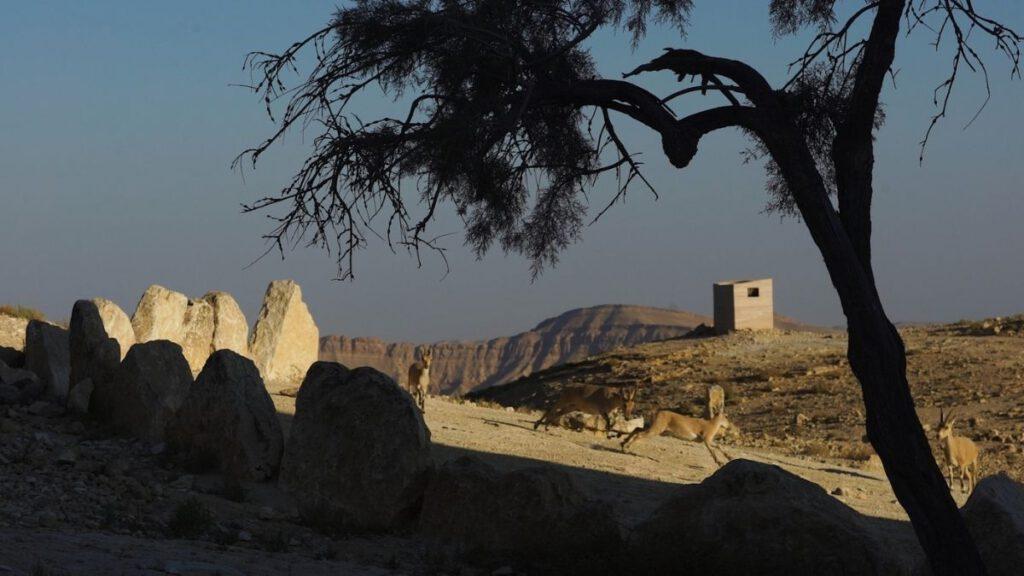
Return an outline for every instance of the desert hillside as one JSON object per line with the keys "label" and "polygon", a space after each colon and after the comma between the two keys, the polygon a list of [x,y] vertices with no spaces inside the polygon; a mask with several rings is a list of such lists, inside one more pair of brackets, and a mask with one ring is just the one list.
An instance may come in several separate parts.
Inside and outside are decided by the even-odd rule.
{"label": "desert hillside", "polygon": [[[404,383],[407,367],[415,361],[417,350],[428,346],[433,350],[432,383],[435,393],[462,393],[507,382],[551,366],[575,361],[619,347],[680,337],[701,324],[711,325],[711,317],[684,311],[629,305],[603,305],[572,310],[541,322],[531,330],[512,336],[474,342],[444,341],[426,345],[402,342],[386,342],[379,339],[333,335],[320,338],[320,358],[350,366],[371,366]],[[777,316],[776,323],[781,328],[804,327],[790,318]]]}
{"label": "desert hillside", "polygon": [[[864,441],[863,406],[858,385],[847,363],[845,334],[778,331],[767,333],[741,333],[717,337],[685,338],[624,348],[578,362],[557,366],[507,384],[472,393],[469,398],[525,408],[542,408],[564,385],[582,383],[614,385],[640,384],[637,408],[648,414],[661,407],[687,414],[703,414],[707,387],[715,383],[725,388],[727,413],[741,431],[744,443],[791,455],[836,458],[854,463],[868,459],[873,452]],[[1018,316],[1010,318],[901,328],[908,355],[908,375],[920,418],[933,441],[936,457],[940,456],[933,430],[939,418],[939,409],[957,409],[957,433],[971,438],[982,448],[982,476],[1006,469],[1017,480],[1024,478],[1024,422],[1024,319]]]}

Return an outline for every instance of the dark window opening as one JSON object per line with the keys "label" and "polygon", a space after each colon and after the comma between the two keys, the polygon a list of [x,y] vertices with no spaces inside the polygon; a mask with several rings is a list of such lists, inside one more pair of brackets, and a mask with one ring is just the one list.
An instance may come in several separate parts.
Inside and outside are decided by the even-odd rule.
{"label": "dark window opening", "polygon": [[759,297],[759,288],[755,287],[753,288],[748,288],[747,291],[747,296],[752,298],[757,297]]}

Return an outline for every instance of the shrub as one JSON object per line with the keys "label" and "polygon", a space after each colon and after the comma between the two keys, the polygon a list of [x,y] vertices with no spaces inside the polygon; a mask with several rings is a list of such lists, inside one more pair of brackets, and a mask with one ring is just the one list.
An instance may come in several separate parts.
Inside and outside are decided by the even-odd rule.
{"label": "shrub", "polygon": [[0,305],[0,315],[4,315],[29,320],[35,320],[40,321],[45,320],[45,315],[40,311],[30,307],[10,305]]}
{"label": "shrub", "polygon": [[178,505],[168,525],[168,529],[172,537],[179,538],[195,538],[201,535],[212,525],[213,515],[205,504],[196,497],[191,497]]}

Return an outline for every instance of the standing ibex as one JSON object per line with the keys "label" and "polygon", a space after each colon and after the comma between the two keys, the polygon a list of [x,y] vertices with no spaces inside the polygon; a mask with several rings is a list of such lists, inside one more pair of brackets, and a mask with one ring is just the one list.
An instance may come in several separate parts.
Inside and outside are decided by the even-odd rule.
{"label": "standing ibex", "polygon": [[[644,438],[660,436],[666,432],[683,440],[702,440],[717,465],[722,465],[712,448],[712,443],[721,429],[727,428],[731,425],[723,412],[719,412],[714,418],[707,420],[686,416],[667,410],[659,410],[648,427],[632,431],[622,443],[623,451],[627,450],[630,444]],[[725,451],[719,448],[727,459],[731,459]]]}
{"label": "standing ibex", "polygon": [[432,352],[428,349],[422,352],[420,361],[412,364],[408,370],[408,390],[413,397],[421,411],[425,411],[425,401],[429,389],[430,379],[430,368],[432,360]]}
{"label": "standing ibex", "polygon": [[637,391],[637,386],[621,388],[593,385],[581,385],[564,388],[541,418],[534,423],[534,430],[543,424],[546,430],[551,424],[556,424],[561,416],[576,411],[588,414],[602,416],[605,420],[608,432],[612,429],[611,414],[617,410],[621,410],[627,419],[631,418]]}
{"label": "standing ibex", "polygon": [[964,491],[964,476],[968,479],[969,492],[973,492],[977,477],[979,452],[977,447],[970,438],[954,436],[952,430],[953,426],[956,421],[952,410],[946,415],[940,408],[940,419],[937,432],[947,463],[949,474],[949,484],[952,489],[953,475],[953,468],[958,466],[960,473],[960,489]]}

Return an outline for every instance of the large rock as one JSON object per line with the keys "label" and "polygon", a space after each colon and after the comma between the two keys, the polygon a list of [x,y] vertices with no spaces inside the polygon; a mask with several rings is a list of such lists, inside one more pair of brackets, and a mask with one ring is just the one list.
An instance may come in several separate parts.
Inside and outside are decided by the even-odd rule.
{"label": "large rock", "polygon": [[211,355],[196,381],[192,385],[185,401],[167,431],[167,439],[172,448],[182,453],[189,462],[213,465],[235,480],[262,480],[272,477],[277,473],[283,451],[283,436],[274,405],[253,362],[230,350],[220,350]]}
{"label": "large rock", "polygon": [[10,367],[4,361],[0,359],[0,405],[7,404],[26,403],[35,400],[41,390],[41,385],[38,378],[33,372],[23,369]]}
{"label": "large rock", "polygon": [[269,389],[275,392],[282,389],[295,386],[318,357],[319,331],[302,297],[301,288],[292,280],[272,281],[266,291],[261,309],[253,331],[249,349]]}
{"label": "large rock", "polygon": [[237,303],[231,295],[224,292],[215,291],[206,294],[202,298],[189,301],[184,315],[181,344],[186,358],[189,362],[193,374],[197,374],[202,370],[211,354],[216,350],[228,349],[246,357],[248,353],[248,326],[245,317]]}
{"label": "large rock", "polygon": [[298,393],[295,413],[281,466],[280,483],[296,499],[301,515],[310,522],[354,529],[384,529],[396,527],[412,518],[419,504],[430,463],[430,435],[412,398],[391,379],[372,368],[350,370],[337,363],[317,362],[310,369]]}
{"label": "large rock", "polygon": [[70,385],[70,352],[68,331],[58,326],[37,320],[30,320],[26,328],[25,357],[25,367],[36,374],[42,383],[46,394],[55,399],[62,400],[66,398]]}
{"label": "large rock", "polygon": [[131,348],[119,368],[111,385],[105,386],[95,381],[91,409],[108,418],[117,430],[148,442],[157,443],[164,441],[166,427],[185,400],[193,381],[190,370],[179,345],[168,341],[158,340],[137,344]]}
{"label": "large rock", "polygon": [[885,546],[858,513],[827,494],[821,487],[774,466],[734,459],[700,484],[681,486],[676,496],[661,506],[650,518],[635,529],[631,539],[632,559],[639,573],[680,573],[731,575],[768,574],[900,574],[908,572],[889,558]]}
{"label": "large rock", "polygon": [[180,344],[183,339],[183,328],[185,313],[188,306],[188,298],[183,294],[168,289],[158,285],[151,285],[145,292],[139,302],[131,321],[137,343],[142,343],[157,340],[166,340]]}
{"label": "large rock", "polygon": [[87,300],[79,300],[73,305],[69,333],[70,367],[70,381],[73,389],[81,381],[88,380],[106,387],[112,381],[117,370],[122,356],[118,340],[108,336],[106,324],[95,301]]}
{"label": "large rock", "polygon": [[979,482],[962,510],[963,516],[978,548],[990,576],[1019,575],[1024,567],[1024,486],[1012,480],[1004,472],[984,479]]}
{"label": "large rock", "polygon": [[188,362],[193,375],[199,374],[212,352],[212,346],[214,331],[214,308],[206,299],[189,300],[184,316],[182,327],[182,337],[180,341],[185,358]]}
{"label": "large rock", "polygon": [[130,319],[123,309],[115,303],[104,298],[93,298],[92,301],[96,306],[107,336],[116,340],[119,346],[119,358],[123,359],[129,350],[136,342],[135,332]]}
{"label": "large rock", "polygon": [[212,350],[231,350],[243,356],[248,356],[249,327],[247,320],[236,300],[230,294],[220,291],[214,291],[206,294],[203,299],[211,304],[214,311],[214,329],[212,343]]}
{"label": "large rock", "polygon": [[28,319],[0,314],[0,361],[4,362],[11,367],[19,367],[23,365],[26,334]]}
{"label": "large rock", "polygon": [[425,494],[418,529],[428,537],[455,548],[464,558],[474,563],[502,565],[507,563],[530,573],[541,572],[591,574],[613,573],[621,560],[622,544],[618,527],[608,506],[585,498],[567,473],[548,466],[527,468],[502,474],[489,465],[468,456],[445,464],[432,476]]}

